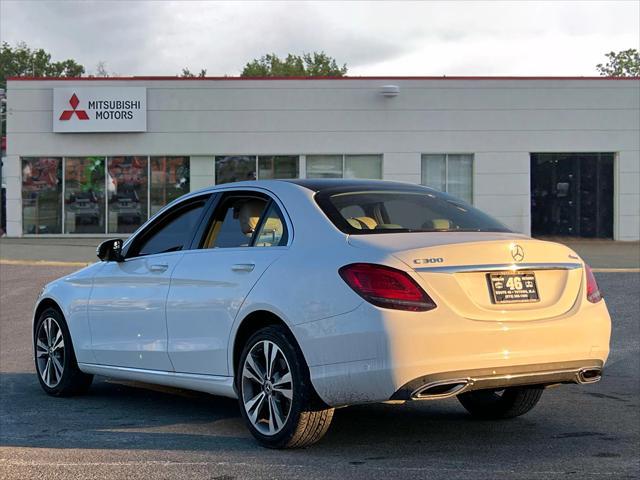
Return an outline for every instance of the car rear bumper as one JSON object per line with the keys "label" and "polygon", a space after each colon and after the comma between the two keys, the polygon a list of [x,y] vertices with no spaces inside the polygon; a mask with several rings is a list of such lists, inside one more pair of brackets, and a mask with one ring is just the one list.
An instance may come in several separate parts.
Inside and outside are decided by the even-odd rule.
{"label": "car rear bumper", "polygon": [[518,386],[532,385],[583,384],[596,383],[602,378],[603,362],[597,359],[577,361],[503,367],[450,372],[428,375],[412,380],[404,385],[394,393],[390,400],[432,400],[448,398],[469,391],[485,389],[497,389]]}
{"label": "car rear bumper", "polygon": [[294,330],[309,366],[312,382],[321,399],[332,406],[410,398],[413,392],[429,383],[454,380],[464,381],[464,388],[448,396],[472,389],[503,387],[520,384],[590,383],[580,381],[579,376],[582,369],[602,370],[608,356],[611,325],[609,315],[604,301],[594,304],[579,302],[565,316],[533,321],[481,321],[462,318],[444,308],[422,313],[385,310],[364,303],[353,312],[296,326]]}

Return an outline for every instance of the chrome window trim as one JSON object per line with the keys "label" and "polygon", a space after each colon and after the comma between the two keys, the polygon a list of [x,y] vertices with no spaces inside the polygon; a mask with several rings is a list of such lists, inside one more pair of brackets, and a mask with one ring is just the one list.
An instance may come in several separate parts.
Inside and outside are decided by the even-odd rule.
{"label": "chrome window trim", "polygon": [[494,272],[499,271],[515,271],[538,270],[572,270],[582,268],[582,263],[527,263],[523,264],[483,264],[465,265],[445,266],[425,267],[415,268],[416,272],[427,273],[446,273],[450,274],[455,273]]}

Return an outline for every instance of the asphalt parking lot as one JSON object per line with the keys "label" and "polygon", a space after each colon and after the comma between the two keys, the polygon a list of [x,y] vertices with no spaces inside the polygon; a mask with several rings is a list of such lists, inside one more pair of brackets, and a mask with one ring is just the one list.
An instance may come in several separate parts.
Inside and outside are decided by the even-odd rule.
{"label": "asphalt parking lot", "polygon": [[367,405],[337,410],[330,433],[316,446],[302,451],[273,451],[260,448],[245,430],[235,401],[192,392],[119,382],[97,377],[88,396],[64,399],[50,398],[41,391],[34,373],[30,342],[30,314],[41,285],[74,269],[67,267],[0,265],[0,479],[50,478],[151,479],[175,478],[222,479],[250,478],[361,479],[386,478],[480,479],[509,478],[640,478],[640,273],[598,273],[597,277],[613,318],[612,352],[601,383],[590,386],[567,386],[546,391],[538,407],[527,415],[510,421],[494,422],[471,420],[456,400],[388,405]]}

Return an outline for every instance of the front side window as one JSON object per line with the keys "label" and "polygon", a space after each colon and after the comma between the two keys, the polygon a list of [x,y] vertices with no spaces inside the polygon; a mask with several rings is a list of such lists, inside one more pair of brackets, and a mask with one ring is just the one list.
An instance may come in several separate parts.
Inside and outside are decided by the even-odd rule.
{"label": "front side window", "polygon": [[64,202],[65,216],[65,224],[64,229],[65,233],[105,233],[105,157],[67,157],[65,161],[65,197]]}
{"label": "front side window", "polygon": [[421,183],[437,190],[448,193],[469,203],[472,203],[473,190],[472,192],[473,158],[473,154],[423,154],[421,158],[422,168],[421,177]]}
{"label": "front side window", "polygon": [[22,159],[22,200],[23,234],[51,234],[62,233],[62,158],[54,157],[28,157]]}
{"label": "front side window", "polygon": [[137,156],[125,156],[121,157],[108,157],[107,162],[108,219],[108,233],[133,233],[147,218],[147,198],[148,192],[147,169],[147,157]]}
{"label": "front side window", "polygon": [[448,232],[463,231],[486,232],[509,232],[507,228],[498,221],[469,205],[451,196],[418,187],[405,190],[372,190],[320,192],[315,198],[327,216],[344,232],[354,234],[412,232]]}
{"label": "front side window", "polygon": [[189,249],[192,239],[199,225],[206,202],[206,198],[201,198],[175,207],[153,223],[145,232],[141,233],[140,239],[136,239],[131,249],[127,254],[127,257],[151,255]]}

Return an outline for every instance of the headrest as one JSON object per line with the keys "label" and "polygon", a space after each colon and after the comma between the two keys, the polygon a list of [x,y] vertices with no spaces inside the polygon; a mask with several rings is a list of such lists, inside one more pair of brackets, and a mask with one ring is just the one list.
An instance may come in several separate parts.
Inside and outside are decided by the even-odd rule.
{"label": "headrest", "polygon": [[447,219],[433,219],[431,220],[432,226],[432,228],[438,230],[449,230],[451,227],[451,222]]}
{"label": "headrest", "polygon": [[376,228],[378,224],[377,223],[374,219],[370,217],[363,216],[361,217],[356,217],[355,219],[363,224],[369,229],[374,229]]}
{"label": "headrest", "polygon": [[352,217],[347,219],[347,222],[353,227],[357,229],[375,229],[378,224],[374,219],[370,217],[363,216],[361,217]]}
{"label": "headrest", "polygon": [[265,206],[265,202],[257,199],[252,199],[243,203],[240,207],[238,217],[243,234],[250,236],[252,235],[257,225],[263,210]]}

